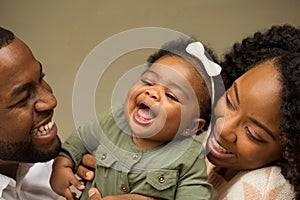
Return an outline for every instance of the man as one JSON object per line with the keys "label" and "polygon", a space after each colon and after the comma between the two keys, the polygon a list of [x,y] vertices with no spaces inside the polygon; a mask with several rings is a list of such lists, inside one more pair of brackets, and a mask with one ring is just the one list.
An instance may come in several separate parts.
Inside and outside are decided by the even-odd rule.
{"label": "man", "polygon": [[34,57],[28,46],[11,32],[0,27],[0,199],[11,200],[24,199],[28,200],[41,199],[45,200],[56,199],[58,196],[51,189],[49,183],[49,179],[52,167],[52,159],[58,154],[61,144],[57,134],[57,128],[52,119],[54,111],[57,101],[50,87],[43,78],[44,76],[42,65]]}

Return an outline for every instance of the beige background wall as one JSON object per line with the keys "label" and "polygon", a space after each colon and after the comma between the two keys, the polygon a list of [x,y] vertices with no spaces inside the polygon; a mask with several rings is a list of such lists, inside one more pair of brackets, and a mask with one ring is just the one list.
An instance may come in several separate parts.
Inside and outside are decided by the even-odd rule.
{"label": "beige background wall", "polygon": [[[72,113],[72,91],[74,79],[77,71],[84,59],[97,44],[113,35],[131,28],[154,26],[172,29],[199,38],[211,47],[220,55],[234,43],[258,30],[263,30],[274,24],[281,24],[288,23],[300,27],[300,0],[294,0],[209,0],[153,0],[149,1],[141,0],[80,0],[43,0],[0,0],[0,25],[12,30],[30,46],[35,55],[43,63],[46,74],[46,79],[51,85],[58,99],[59,104],[56,110],[55,120],[59,128],[59,133],[63,140],[71,133],[74,128]],[[116,78],[122,73],[114,68],[101,79],[96,98],[97,110],[101,111],[109,105],[109,94]],[[128,68],[144,63],[149,51],[129,54],[115,61],[112,65]]]}

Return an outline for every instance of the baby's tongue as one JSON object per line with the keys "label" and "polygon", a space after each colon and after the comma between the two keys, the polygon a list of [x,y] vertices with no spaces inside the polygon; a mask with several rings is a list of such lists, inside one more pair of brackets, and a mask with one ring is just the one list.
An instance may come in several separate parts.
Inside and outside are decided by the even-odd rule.
{"label": "baby's tongue", "polygon": [[149,108],[141,108],[136,112],[138,112],[138,116],[144,118],[146,120],[151,120],[152,118],[151,113]]}
{"label": "baby's tongue", "polygon": [[143,125],[149,125],[152,121],[153,117],[151,113],[151,110],[148,108],[138,108],[135,114],[135,117],[136,121]]}

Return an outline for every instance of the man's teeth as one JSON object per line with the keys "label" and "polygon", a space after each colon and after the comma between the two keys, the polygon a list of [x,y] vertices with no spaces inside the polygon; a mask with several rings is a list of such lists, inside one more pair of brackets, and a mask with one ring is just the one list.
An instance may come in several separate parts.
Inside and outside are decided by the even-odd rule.
{"label": "man's teeth", "polygon": [[52,122],[54,121],[50,121],[49,123],[42,125],[38,128],[34,129],[34,131],[33,131],[35,135],[39,136],[46,135],[48,132],[52,127],[54,123]]}
{"label": "man's teeth", "polygon": [[220,145],[219,144],[213,136],[212,141],[212,143],[215,149],[220,152],[223,153],[229,154],[232,153]]}

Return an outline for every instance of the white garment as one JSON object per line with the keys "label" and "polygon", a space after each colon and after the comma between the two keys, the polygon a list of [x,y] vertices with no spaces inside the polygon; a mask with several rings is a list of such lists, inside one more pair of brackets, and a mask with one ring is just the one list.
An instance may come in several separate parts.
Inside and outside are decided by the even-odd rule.
{"label": "white garment", "polygon": [[49,179],[51,174],[53,160],[45,163],[41,163],[29,164],[28,163],[20,164],[19,165],[16,177],[16,181],[13,179],[4,175],[0,174],[0,200],[54,200],[58,199],[58,195],[52,190],[49,183]]}

